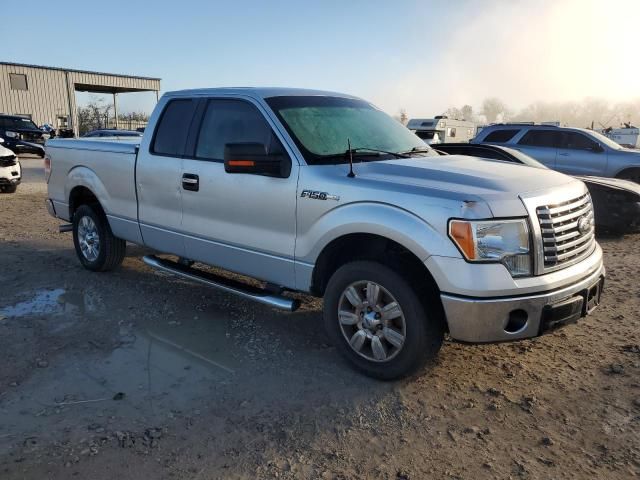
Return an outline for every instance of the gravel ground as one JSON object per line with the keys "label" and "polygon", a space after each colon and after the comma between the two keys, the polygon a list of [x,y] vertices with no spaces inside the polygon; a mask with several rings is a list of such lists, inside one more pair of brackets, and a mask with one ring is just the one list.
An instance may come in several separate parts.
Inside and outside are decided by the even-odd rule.
{"label": "gravel ground", "polygon": [[613,479],[634,478],[640,474],[640,236],[599,239],[605,251],[608,278],[601,307],[590,317],[539,339],[509,344],[473,346],[445,343],[437,363],[415,379],[385,384],[355,374],[328,344],[321,327],[321,302],[309,298],[297,313],[284,314],[154,272],[141,262],[142,248],[130,247],[122,269],[101,275],[83,270],[75,257],[70,234],[57,234],[58,222],[47,215],[43,204],[46,194],[40,160],[24,158],[25,181],[14,195],[0,195],[0,361],[0,478],[240,479],[271,478],[337,479],[376,478],[384,479],[583,478]]}

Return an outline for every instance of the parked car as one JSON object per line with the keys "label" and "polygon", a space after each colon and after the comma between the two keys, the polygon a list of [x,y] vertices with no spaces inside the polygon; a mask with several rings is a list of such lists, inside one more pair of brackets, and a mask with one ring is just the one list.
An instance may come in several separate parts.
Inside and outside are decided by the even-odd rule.
{"label": "parked car", "polygon": [[471,143],[480,143],[499,144],[519,150],[552,169],[573,175],[587,175],[627,179],[640,184],[640,151],[635,149],[627,149],[601,134],[592,130],[544,125],[514,124],[498,124],[483,128]]}
{"label": "parked car", "polygon": [[14,152],[3,146],[4,140],[0,137],[0,192],[7,193],[14,193],[21,181],[21,166],[19,161]]}
{"label": "parked car", "polygon": [[105,129],[98,130],[93,130],[81,136],[85,138],[96,137],[141,137],[142,133],[135,131],[127,130]]}
{"label": "parked car", "polygon": [[44,158],[44,150],[43,146],[46,140],[49,136],[44,132],[30,119],[18,116],[0,114],[0,136],[4,141],[4,146],[13,151],[16,155],[24,153],[34,154]]}
{"label": "parked car", "polygon": [[[593,203],[596,229],[600,232],[619,233],[632,233],[640,230],[640,185],[628,180],[612,178],[588,176],[575,176],[580,180],[584,182],[589,190]],[[547,168],[546,166],[518,150],[499,145],[458,143],[460,144],[441,144],[436,147],[438,151],[446,154],[467,155],[483,158],[506,161],[539,168]]]}
{"label": "parked car", "polygon": [[[485,160],[464,156],[441,156],[398,122],[362,99],[341,94],[309,90],[256,88],[174,91],[161,97],[139,144],[128,142],[54,139],[48,142],[45,163],[49,213],[69,223],[60,229],[71,232],[79,262],[90,271],[114,270],[124,258],[127,241],[180,258],[176,261],[148,254],[143,260],[154,268],[284,310],[295,311],[299,302],[285,291],[303,291],[324,298],[324,327],[340,352],[356,367],[372,376],[389,380],[414,372],[438,353],[446,331],[456,341],[493,342],[535,337],[557,325],[577,320],[598,306],[605,275],[601,250],[592,231],[593,212],[584,183],[552,170],[503,163],[489,170]],[[262,281],[263,289],[198,268],[195,261]],[[309,322],[309,329],[318,327],[319,320]]]}

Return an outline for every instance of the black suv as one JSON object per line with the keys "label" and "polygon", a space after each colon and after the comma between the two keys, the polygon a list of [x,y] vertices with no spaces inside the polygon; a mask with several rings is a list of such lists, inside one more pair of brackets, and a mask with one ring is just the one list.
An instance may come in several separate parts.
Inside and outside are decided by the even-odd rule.
{"label": "black suv", "polygon": [[3,146],[12,150],[15,154],[28,153],[35,154],[44,157],[44,150],[43,146],[46,139],[42,130],[30,119],[18,116],[8,115],[0,115],[0,135],[4,140]]}

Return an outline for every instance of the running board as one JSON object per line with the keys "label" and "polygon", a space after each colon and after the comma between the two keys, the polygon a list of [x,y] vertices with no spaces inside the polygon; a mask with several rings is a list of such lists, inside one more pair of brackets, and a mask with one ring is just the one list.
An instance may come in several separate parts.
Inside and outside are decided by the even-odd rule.
{"label": "running board", "polygon": [[73,230],[73,225],[71,224],[63,224],[59,225],[59,233],[63,233],[70,232]]}
{"label": "running board", "polygon": [[144,263],[156,269],[221,290],[226,292],[273,307],[291,312],[295,311],[300,305],[299,301],[295,299],[290,299],[259,288],[248,285],[240,282],[207,272],[188,267],[175,262],[157,257],[153,255],[148,255],[143,257]]}

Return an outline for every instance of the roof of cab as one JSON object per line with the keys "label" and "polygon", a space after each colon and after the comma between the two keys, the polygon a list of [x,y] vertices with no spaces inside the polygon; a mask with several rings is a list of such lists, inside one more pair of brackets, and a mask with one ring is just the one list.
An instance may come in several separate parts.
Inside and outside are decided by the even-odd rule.
{"label": "roof of cab", "polygon": [[210,88],[182,90],[168,92],[164,95],[172,97],[181,96],[194,96],[229,95],[237,95],[248,96],[256,98],[266,98],[282,96],[327,96],[359,99],[359,97],[337,92],[309,89],[278,87],[224,87],[220,88]]}

